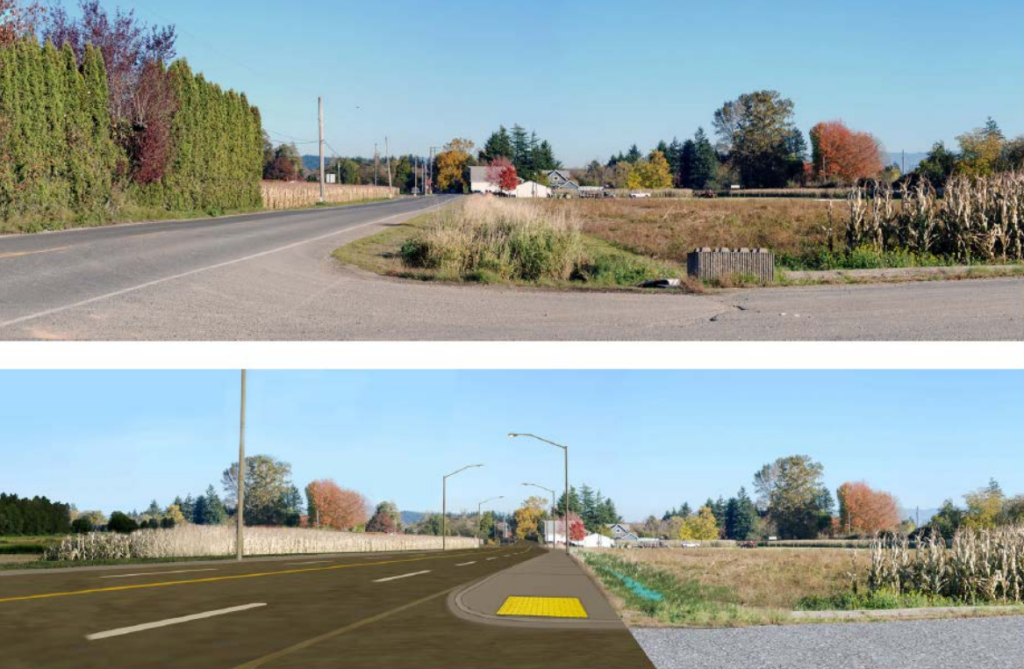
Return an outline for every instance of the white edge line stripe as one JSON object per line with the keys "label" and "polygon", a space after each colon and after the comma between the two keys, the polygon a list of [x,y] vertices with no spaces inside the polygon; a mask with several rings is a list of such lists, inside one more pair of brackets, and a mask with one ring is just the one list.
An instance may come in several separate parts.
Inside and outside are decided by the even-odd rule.
{"label": "white edge line stripe", "polygon": [[430,570],[425,570],[423,571],[391,577],[379,579],[372,582],[376,583],[380,583],[403,579],[425,574],[430,573]]}
{"label": "white edge line stripe", "polygon": [[125,578],[134,577],[160,576],[174,574],[192,573],[216,571],[218,569],[210,568],[208,569],[178,570],[176,571],[163,571],[144,573],[123,574],[102,576],[101,579]]}
{"label": "white edge line stripe", "polygon": [[471,561],[473,562],[468,562],[455,565],[458,567],[460,567],[472,565],[478,563],[475,561]]}
{"label": "white edge line stripe", "polygon": [[419,215],[438,209],[444,203],[439,203],[423,210],[402,213],[371,221],[323,235],[243,257],[199,268],[175,275],[158,279],[70,304],[31,314],[0,323],[1,329],[89,305],[94,303],[128,294],[168,282],[192,276],[205,272],[238,264],[334,237],[354,230],[373,225],[378,225],[396,218],[411,215]]}
{"label": "white edge line stripe", "polygon": [[88,635],[84,638],[90,641],[100,640],[173,625],[249,610],[266,606],[265,602],[252,604],[213,611],[177,618],[123,628]]}

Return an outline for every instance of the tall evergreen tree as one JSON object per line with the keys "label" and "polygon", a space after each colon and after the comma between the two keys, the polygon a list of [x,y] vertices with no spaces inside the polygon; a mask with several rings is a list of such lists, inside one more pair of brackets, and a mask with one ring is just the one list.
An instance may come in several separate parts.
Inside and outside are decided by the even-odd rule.
{"label": "tall evergreen tree", "polygon": [[486,142],[480,156],[483,161],[488,163],[498,158],[503,157],[511,160],[515,158],[516,152],[512,139],[506,127],[502,125],[499,130],[491,135]]}
{"label": "tall evergreen tree", "polygon": [[689,183],[688,187],[697,190],[705,190],[715,178],[719,167],[717,152],[702,128],[699,128],[693,140],[693,160],[689,174]]}

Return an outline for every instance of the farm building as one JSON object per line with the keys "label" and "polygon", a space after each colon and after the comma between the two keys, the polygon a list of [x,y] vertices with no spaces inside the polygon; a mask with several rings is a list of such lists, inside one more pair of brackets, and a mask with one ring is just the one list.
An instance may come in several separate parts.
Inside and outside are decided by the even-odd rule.
{"label": "farm building", "polygon": [[514,191],[502,191],[499,185],[491,180],[489,174],[490,167],[482,166],[470,167],[470,193],[497,194],[503,194],[509,197],[524,198],[528,199],[535,198],[550,198],[553,190],[547,186],[531,181],[521,181]]}
{"label": "farm building", "polygon": [[470,170],[470,193],[491,193],[496,194],[501,192],[500,186],[490,180],[488,172],[490,168],[486,166],[473,166],[469,168]]}

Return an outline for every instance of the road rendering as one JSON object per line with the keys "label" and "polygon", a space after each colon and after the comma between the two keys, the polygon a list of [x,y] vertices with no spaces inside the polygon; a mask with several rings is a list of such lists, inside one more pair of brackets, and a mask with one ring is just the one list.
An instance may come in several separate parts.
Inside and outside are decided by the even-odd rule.
{"label": "road rendering", "polygon": [[0,665],[5,669],[164,669],[328,668],[333,669],[453,669],[510,668],[648,669],[652,666],[624,625],[613,629],[572,629],[538,626],[519,627],[475,622],[453,614],[446,598],[463,588],[530,561],[543,560],[547,552],[530,544],[502,548],[414,554],[385,554],[275,559],[271,561],[178,563],[171,565],[24,572],[0,577]]}
{"label": "road rendering", "polygon": [[0,238],[0,340],[372,341],[405,340],[467,341],[644,340],[1024,340],[1024,279],[1003,279],[759,289],[696,295],[553,291],[433,284],[382,278],[340,264],[330,257],[334,249],[453,201],[447,196],[338,208],[243,216],[217,220],[139,224]]}

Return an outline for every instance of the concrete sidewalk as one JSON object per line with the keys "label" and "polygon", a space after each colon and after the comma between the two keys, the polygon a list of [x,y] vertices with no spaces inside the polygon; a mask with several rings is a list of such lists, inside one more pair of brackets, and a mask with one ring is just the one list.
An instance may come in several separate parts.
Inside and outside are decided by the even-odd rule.
{"label": "concrete sidewalk", "polygon": [[[584,629],[625,629],[624,625],[598,587],[577,563],[561,551],[549,551],[540,557],[515,566],[453,593],[449,597],[449,607],[456,616],[468,621],[503,626]],[[577,599],[586,613],[587,618],[558,618],[497,615],[499,611],[511,597]]]}

